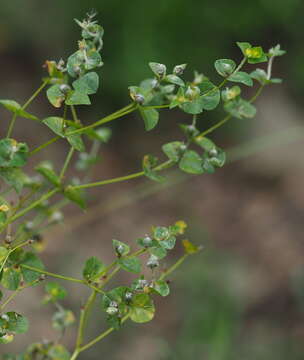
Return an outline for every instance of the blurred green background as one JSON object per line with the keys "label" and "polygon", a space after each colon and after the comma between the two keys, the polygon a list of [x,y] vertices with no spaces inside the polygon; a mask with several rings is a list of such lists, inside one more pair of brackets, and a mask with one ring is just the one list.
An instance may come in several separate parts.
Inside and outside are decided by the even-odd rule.
{"label": "blurred green background", "polygon": [[[240,61],[240,53],[234,42],[247,41],[268,48],[279,43],[288,53],[274,64],[274,76],[284,78],[283,86],[268,87],[258,103],[258,118],[248,121],[234,120],[213,136],[219,146],[230,149],[230,164],[212,176],[188,177],[171,177],[167,185],[162,186],[140,181],[92,191],[92,210],[82,215],[73,206],[69,209],[66,225],[47,233],[49,245],[44,256],[49,269],[72,275],[88,256],[95,254],[109,260],[112,237],[131,242],[154,225],[168,224],[181,218],[189,224],[189,237],[195,242],[204,244],[205,251],[189,261],[174,275],[171,298],[160,301],[155,321],[144,326],[129,326],[82,356],[88,360],[99,359],[105,356],[109,359],[181,360],[187,358],[210,360],[295,360],[304,358],[304,262],[303,225],[304,205],[303,182],[304,178],[302,93],[304,88],[303,0],[209,1],[180,0],[82,1],[58,1],[13,0],[2,2],[0,8],[0,48],[1,70],[0,98],[13,98],[22,103],[38,85],[44,73],[42,66],[45,60],[65,58],[76,49],[79,31],[72,18],[82,19],[89,9],[95,8],[105,31],[103,55],[102,85],[91,108],[80,107],[80,116],[89,123],[129,103],[127,88],[150,76],[149,60],[171,65],[189,63],[186,74],[190,79],[195,68],[216,82],[220,80],[214,71],[213,64],[216,59],[230,57]],[[145,134],[141,120],[135,115],[111,123],[114,135],[110,145],[102,149],[103,161],[93,174],[96,179],[122,175],[138,169],[143,155],[150,152],[160,154],[160,145],[180,137],[176,123],[187,120],[186,115],[176,112],[168,114],[164,111],[161,115],[161,123],[155,131]],[[30,317],[32,327],[30,334],[19,336],[13,346],[1,347],[0,353],[22,351],[25,345],[41,338],[53,339],[55,335],[48,328],[52,309],[46,314],[40,303],[42,289],[34,292],[29,292],[13,305]],[[37,146],[49,137],[49,131],[19,119],[16,137]],[[59,165],[66,151],[65,144],[58,144],[40,155],[36,161],[50,155]],[[42,96],[39,102],[32,105],[32,112],[43,116],[56,113]],[[83,291],[72,285],[69,306],[76,309],[84,298]],[[200,117],[199,125],[202,130],[222,116],[222,110]],[[4,135],[8,122],[8,114],[1,110],[0,134]],[[104,326],[100,321],[91,328],[92,334]],[[65,340],[71,345],[74,329]]]}

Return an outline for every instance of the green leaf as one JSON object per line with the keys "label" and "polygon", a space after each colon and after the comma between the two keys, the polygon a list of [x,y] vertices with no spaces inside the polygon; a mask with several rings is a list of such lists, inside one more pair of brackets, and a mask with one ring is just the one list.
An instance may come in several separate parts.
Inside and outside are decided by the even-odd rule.
{"label": "green leaf", "polygon": [[179,77],[177,75],[171,74],[169,75],[168,75],[163,79],[166,81],[172,84],[180,86],[185,86],[185,84],[183,80]]}
{"label": "green leaf", "polygon": [[182,154],[181,148],[184,144],[182,142],[178,141],[173,141],[175,142],[171,142],[164,145],[162,147],[163,152],[167,155],[170,160],[174,162],[178,162],[179,161]]}
{"label": "green leaf", "polygon": [[[75,134],[67,136],[67,139],[71,146],[78,151],[83,152],[85,152],[85,147],[84,143],[80,134]],[[74,127],[68,127],[67,129],[67,133],[71,132],[76,129],[72,128]]]}
{"label": "green leaf", "polygon": [[189,240],[186,239],[182,241],[183,246],[186,254],[194,254],[198,252],[199,250],[200,252],[200,248],[189,241]]}
{"label": "green leaf", "polygon": [[35,116],[31,114],[30,114],[24,110],[22,108],[20,104],[13,100],[2,100],[4,99],[0,100],[0,104],[2,105],[8,110],[12,112],[21,117],[33,120],[37,120],[39,119]]}
{"label": "green leaf", "polygon": [[120,241],[113,239],[112,241],[113,247],[118,256],[123,256],[127,255],[130,251],[130,247],[126,244]]}
{"label": "green leaf", "polygon": [[167,250],[172,250],[174,247],[176,242],[176,238],[174,236],[170,236],[169,238],[162,241],[161,241],[160,245]]}
{"label": "green leaf", "polygon": [[151,321],[154,317],[155,309],[152,299],[146,294],[135,294],[132,300],[132,303],[130,308],[130,312],[129,312],[131,320],[137,323],[143,323]]}
{"label": "green leaf", "polygon": [[65,99],[65,96],[60,89],[60,85],[59,84],[55,84],[48,89],[46,93],[48,99],[53,106],[57,108],[60,108]]}
{"label": "green leaf", "polygon": [[[241,93],[241,88],[238,86],[232,86],[234,87],[228,88],[228,87],[222,91],[222,98],[224,102],[225,102],[236,99]],[[251,74],[250,75],[251,77]]]}
{"label": "green leaf", "polygon": [[90,99],[87,94],[83,93],[79,91],[75,90],[76,91],[72,91],[69,93],[65,102],[66,105],[90,105],[91,103]]}
{"label": "green leaf", "polygon": [[202,96],[190,101],[183,102],[178,106],[185,112],[193,115],[202,113],[204,108],[204,103],[205,103]]}
{"label": "green leaf", "polygon": [[83,65],[85,58],[84,60],[84,55],[82,51],[78,50],[68,58],[67,63],[67,69],[68,73],[70,76],[75,77],[79,75],[83,70],[84,72],[84,65]]}
{"label": "green leaf", "polygon": [[96,257],[90,257],[86,262],[83,271],[83,277],[88,281],[93,281],[99,278],[104,270],[106,269],[106,266]]}
{"label": "green leaf", "polygon": [[112,134],[112,130],[110,128],[106,127],[99,127],[101,128],[97,128],[92,135],[95,138],[103,143],[108,143],[108,142],[110,139]]}
{"label": "green leaf", "polygon": [[170,289],[166,281],[160,280],[158,280],[153,283],[153,289],[160,295],[164,297],[168,296],[170,293]]}
{"label": "green leaf", "polygon": [[156,246],[154,246],[149,248],[149,252],[150,254],[155,256],[159,259],[164,259],[162,258],[166,257],[167,253],[166,249],[164,248],[160,245]]}
{"label": "green leaf", "polygon": [[250,43],[246,42],[237,42],[238,47],[240,48],[243,54],[243,55],[247,57],[246,52],[246,50],[251,48],[253,46]]}
{"label": "green leaf", "polygon": [[14,335],[12,334],[3,333],[5,334],[0,334],[0,344],[3,343],[1,344],[6,344],[11,343],[14,339]]}
{"label": "green leaf", "polygon": [[202,94],[201,98],[203,109],[210,111],[210,110],[214,110],[218,105],[220,101],[220,90],[213,83],[206,79],[198,86],[201,90]]}
{"label": "green leaf", "polygon": [[23,187],[28,181],[28,176],[19,168],[1,168],[0,166],[0,177],[2,177],[7,184],[11,186],[15,189],[18,194],[22,191]]}
{"label": "green leaf", "polygon": [[51,183],[57,187],[59,187],[61,182],[59,177],[55,172],[53,166],[53,164],[49,161],[44,161],[42,162],[34,169],[38,172],[46,179]]}
{"label": "green leaf", "polygon": [[75,317],[72,311],[71,310],[61,309],[59,311],[55,312],[52,318],[52,325],[54,329],[62,332],[63,331],[68,327],[74,324],[75,322]]}
{"label": "green leaf", "polygon": [[265,62],[268,60],[267,56],[264,52],[262,48],[263,47],[253,47],[249,49],[246,49],[246,51],[245,51],[248,58],[248,63],[253,64],[264,62]]}
{"label": "green leaf", "polygon": [[73,86],[75,90],[76,90],[80,93],[90,95],[90,94],[94,94],[97,92],[99,85],[99,77],[97,73],[95,72],[89,72],[83,76],[73,82]]}
{"label": "green leaf", "polygon": [[7,312],[5,315],[9,318],[7,326],[7,330],[14,333],[19,334],[27,332],[29,326],[27,318],[15,312]]}
{"label": "green leaf", "polygon": [[152,180],[155,181],[159,182],[163,182],[165,180],[163,176],[159,175],[154,169],[157,164],[157,158],[151,155],[145,155],[143,159],[143,163],[142,164],[145,176],[146,176]]}
{"label": "green leaf", "polygon": [[166,74],[166,66],[164,64],[153,62],[151,62],[150,61],[149,66],[154,74],[158,77],[164,77]]}
{"label": "green leaf", "polygon": [[3,271],[1,281],[2,286],[7,289],[12,291],[17,290],[20,284],[21,278],[21,272],[19,268],[4,268]]}
{"label": "green leaf", "polygon": [[49,359],[52,360],[70,360],[71,356],[69,352],[61,345],[52,345],[49,349],[47,354]]}
{"label": "green leaf", "polygon": [[145,126],[145,130],[148,131],[152,130],[158,124],[159,118],[159,114],[157,110],[155,109],[146,109],[143,107],[139,107],[139,110],[142,117],[144,121]]}
{"label": "green leaf", "polygon": [[253,86],[253,82],[250,76],[250,75],[245,72],[239,71],[229,76],[228,79],[229,81],[242,83],[245,85],[249,86]]}
{"label": "green leaf", "polygon": [[93,70],[94,68],[102,66],[103,64],[101,57],[98,51],[92,49],[87,52],[87,57],[85,60],[84,66],[85,70]]}
{"label": "green leaf", "polygon": [[134,273],[140,273],[141,269],[141,264],[138,258],[136,257],[121,257],[123,258],[119,258],[118,262],[121,267],[126,271]]}
{"label": "green leaf", "polygon": [[170,233],[167,227],[159,226],[153,228],[153,236],[157,241],[161,241],[167,239],[170,235]]}
{"label": "green leaf", "polygon": [[261,69],[258,68],[250,74],[251,77],[256,80],[261,84],[263,85],[268,83],[270,81],[267,78],[267,72],[266,74],[265,70]]}
{"label": "green leaf", "polygon": [[48,117],[41,121],[45,124],[45,125],[49,127],[55,134],[60,136],[61,137],[65,137],[64,132],[64,122],[63,118],[59,117]]}
{"label": "green leaf", "polygon": [[214,65],[216,70],[221,76],[226,77],[232,74],[233,72],[236,68],[236,64],[233,60],[229,59],[218,59],[220,60],[216,60]]}
{"label": "green leaf", "polygon": [[272,56],[281,56],[287,53],[286,52],[286,51],[281,49],[281,47],[279,43],[278,45],[277,45],[269,50],[269,55]]}
{"label": "green leaf", "polygon": [[29,153],[28,146],[24,143],[19,143],[13,139],[8,138],[0,140],[0,167],[4,168],[13,167],[21,167],[26,164]]}
{"label": "green leaf", "polygon": [[208,138],[201,136],[199,136],[195,138],[195,143],[199,146],[203,148],[203,149],[207,151],[212,151],[210,150],[216,149],[216,145],[213,142],[213,141]]}
{"label": "green leaf", "polygon": [[6,258],[9,252],[10,251],[6,248],[2,246],[0,246],[0,266],[2,262],[5,258]]}
{"label": "green leaf", "polygon": [[84,192],[80,189],[75,189],[73,186],[69,185],[64,190],[64,196],[68,198],[71,201],[75,203],[81,207],[83,209],[85,209],[86,205],[85,197],[84,196]]}
{"label": "green leaf", "polygon": [[252,45],[250,43],[246,42],[237,42],[237,44],[241,50],[244,56],[247,57],[248,61],[250,64],[254,64],[267,61],[267,57],[265,53],[263,51],[262,47],[252,47]]}
{"label": "green leaf", "polygon": [[45,290],[47,294],[46,298],[44,300],[45,303],[51,302],[55,302],[59,300],[63,300],[66,297],[67,293],[66,289],[61,285],[56,282],[48,282],[45,286]]}
{"label": "green leaf", "polygon": [[239,99],[231,101],[230,101],[225,104],[224,107],[227,112],[234,117],[241,119],[244,118],[253,118],[256,114],[256,109],[252,104],[247,101],[243,99]]}
{"label": "green leaf", "polygon": [[[34,253],[30,252],[26,252],[21,262],[21,265],[26,265],[37,268],[43,270],[44,266],[42,262],[38,256]],[[39,278],[41,274],[37,272],[30,270],[26,269],[21,266],[21,270],[23,277],[24,281],[27,283],[33,282]]]}
{"label": "green leaf", "polygon": [[196,152],[192,150],[187,150],[184,154],[180,162],[179,163],[179,168],[183,171],[187,173],[194,174],[201,174],[204,172],[202,168],[202,159],[197,152]]}

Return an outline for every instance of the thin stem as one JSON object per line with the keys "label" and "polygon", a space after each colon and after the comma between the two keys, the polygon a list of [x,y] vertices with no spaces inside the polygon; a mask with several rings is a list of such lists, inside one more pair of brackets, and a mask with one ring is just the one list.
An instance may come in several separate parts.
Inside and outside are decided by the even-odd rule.
{"label": "thin stem", "polygon": [[113,183],[120,182],[132,179],[143,176],[144,174],[144,172],[142,171],[140,172],[135,173],[125,176],[119,177],[101,181],[92,183],[85,184],[81,185],[73,186],[74,189],[81,189],[90,188],[98,186],[101,186]]}
{"label": "thin stem", "polygon": [[136,109],[137,106],[134,104],[130,104],[126,109],[125,111],[119,111],[112,114],[103,118],[96,122],[90,125],[77,129],[66,134],[66,136],[75,135],[73,134],[81,133],[87,130],[94,128],[98,126],[116,119],[128,114]]}
{"label": "thin stem", "polygon": [[20,292],[23,290],[32,286],[36,283],[40,281],[38,280],[34,280],[34,281],[30,283],[20,287],[13,292],[0,306],[0,310],[3,310],[18,294]]}
{"label": "thin stem", "polygon": [[45,80],[42,84],[34,93],[27,101],[22,107],[23,110],[25,110],[30,104],[39,94],[44,88],[47,84],[48,84],[49,80]]}
{"label": "thin stem", "polygon": [[55,189],[51,190],[42,196],[36,201],[31,204],[26,208],[21,211],[15,215],[9,218],[4,226],[13,222],[19,218],[23,216],[30,211],[39,205],[44,201],[45,201],[51,197],[59,191],[59,189]]}
{"label": "thin stem", "polygon": [[[197,136],[200,137],[201,137],[206,135],[212,132],[216,129],[220,127],[232,118],[232,115],[227,115],[227,116],[217,123],[208,129],[202,132]],[[252,103],[256,100],[263,90],[264,89],[264,85],[261,85],[254,96],[248,101],[251,103]]]}
{"label": "thin stem", "polygon": [[[98,336],[88,343],[80,348],[79,349],[78,354],[86,350],[94,345],[98,342],[100,341],[111,333],[115,330],[112,326],[111,328],[110,328],[103,332]],[[126,315],[126,316],[122,318],[121,323],[124,323],[129,317],[129,315]],[[73,359],[72,357],[71,360],[77,359],[76,358],[76,357]]]}
{"label": "thin stem", "polygon": [[[101,186],[114,183],[130,180],[138,177],[145,176],[144,171],[140,171],[142,172],[139,172],[124,176],[110,179],[97,182],[73,186],[73,189],[79,189],[90,188],[98,186]],[[159,165],[154,168],[155,171],[160,171],[170,167],[174,164],[171,160],[169,160]]]}
{"label": "thin stem", "polygon": [[190,254],[185,254],[174,264],[165,271],[159,278],[159,280],[163,280],[174,271],[184,262],[189,255]]}
{"label": "thin stem", "polygon": [[54,273],[28,265],[24,264],[21,264],[20,266],[26,269],[39,273],[55,278],[56,278],[72,282],[84,284],[86,283],[85,280],[75,278],[58,274]]}
{"label": "thin stem", "polygon": [[77,115],[76,110],[74,106],[75,105],[71,105],[71,110],[74,121],[79,124],[80,122],[80,121]]}
{"label": "thin stem", "polygon": [[64,164],[59,176],[59,179],[62,180],[64,176],[69,164],[71,160],[75,150],[74,149],[72,146],[69,151]]}
{"label": "thin stem", "polygon": [[30,152],[29,155],[31,156],[45,148],[55,142],[62,137],[58,136],[57,136],[44,143]]}
{"label": "thin stem", "polygon": [[85,305],[81,310],[81,314],[80,319],[78,331],[76,345],[76,350],[78,350],[81,346],[83,342],[84,333],[88,317],[89,313],[90,310],[94,303],[96,298],[97,292],[94,290],[89,297]]}
{"label": "thin stem", "polygon": [[[29,105],[38,95],[48,83],[48,80],[47,80],[42,83],[42,84],[34,93],[26,102],[21,108],[21,110],[25,110]],[[7,133],[7,137],[8,139],[11,135],[17,118],[17,113],[14,113],[14,114],[11,120]]]}

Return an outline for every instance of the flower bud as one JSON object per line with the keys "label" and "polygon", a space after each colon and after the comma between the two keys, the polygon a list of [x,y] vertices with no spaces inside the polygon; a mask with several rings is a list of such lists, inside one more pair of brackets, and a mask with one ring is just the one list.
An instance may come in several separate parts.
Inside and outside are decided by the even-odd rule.
{"label": "flower bud", "polygon": [[110,315],[116,315],[118,312],[119,311],[117,307],[113,307],[109,306],[106,310],[106,312]]}
{"label": "flower bud", "polygon": [[210,150],[208,154],[209,154],[210,157],[214,157],[218,155],[218,153],[217,149],[214,148]]}
{"label": "flower bud", "polygon": [[179,65],[176,65],[173,70],[173,74],[179,76],[183,74],[187,65],[188,64],[183,64]]}
{"label": "flower bud", "polygon": [[60,91],[64,94],[67,94],[71,89],[71,87],[69,85],[65,84],[61,84],[59,87]]}
{"label": "flower bud", "polygon": [[186,91],[185,94],[185,95],[188,99],[193,100],[199,96],[200,94],[200,89],[196,86],[189,86]]}
{"label": "flower bud", "polygon": [[134,101],[139,104],[142,105],[145,101],[145,97],[141,94],[135,94],[134,97]]}
{"label": "flower bud", "polygon": [[125,296],[125,300],[128,302],[130,302],[132,300],[133,294],[130,292],[126,292]]}
{"label": "flower bud", "polygon": [[157,257],[155,255],[151,255],[146,265],[150,268],[153,269],[159,266],[159,262]]}
{"label": "flower bud", "polygon": [[143,239],[143,245],[146,247],[150,247],[152,245],[152,241],[151,236],[150,238],[147,234]]}

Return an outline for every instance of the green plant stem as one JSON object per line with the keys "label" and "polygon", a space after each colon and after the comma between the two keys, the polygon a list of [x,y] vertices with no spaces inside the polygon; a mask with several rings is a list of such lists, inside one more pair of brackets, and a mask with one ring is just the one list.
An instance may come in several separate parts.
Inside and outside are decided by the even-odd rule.
{"label": "green plant stem", "polygon": [[4,224],[4,228],[9,224],[13,222],[19,218],[23,216],[36,207],[54,195],[60,190],[56,188],[51,190],[42,196],[37,200],[24,209],[8,219],[6,223]]}
{"label": "green plant stem", "polygon": [[71,105],[71,110],[73,118],[75,122],[76,123],[80,124],[80,121],[77,115],[76,110],[74,106],[75,105]]}
{"label": "green plant stem", "polygon": [[[140,171],[142,172],[139,172],[120,177],[110,179],[86,184],[78,185],[71,187],[74,189],[82,189],[89,188],[106,185],[119,182],[130,180],[135,178],[140,177],[145,175],[144,171]],[[168,160],[154,168],[155,171],[160,171],[170,167],[174,164],[171,160]]]}
{"label": "green plant stem", "polygon": [[[49,80],[47,80],[42,83],[42,84],[34,93],[26,102],[21,108],[21,110],[25,110],[30,104],[39,94],[44,88],[47,85],[48,81]],[[15,112],[11,120],[7,133],[7,137],[8,139],[11,135],[18,115]]]}
{"label": "green plant stem", "polygon": [[76,350],[80,348],[83,342],[84,333],[88,317],[89,313],[90,310],[93,305],[96,298],[97,292],[94,290],[93,290],[86,303],[82,309],[81,308],[81,312],[78,330],[76,345]]}
{"label": "green plant stem", "polygon": [[[233,117],[232,115],[227,115],[227,116],[217,123],[206,130],[202,132],[198,135],[198,137],[202,137],[212,132],[223,125]],[[258,97],[262,92],[264,88],[264,85],[261,85],[254,96],[248,101],[251,103],[253,103]]]}
{"label": "green plant stem", "polygon": [[61,138],[62,137],[58,136],[56,137],[55,137],[44,143],[30,152],[29,155],[31,156],[47,147]]}
{"label": "green plant stem", "polygon": [[64,176],[69,164],[71,160],[75,150],[74,149],[72,146],[69,150],[69,151],[64,164],[60,173],[59,178],[61,180],[62,180]]}
{"label": "green plant stem", "polygon": [[114,183],[119,182],[130,180],[135,178],[140,177],[144,175],[144,172],[142,171],[140,172],[135,173],[125,176],[119,177],[101,181],[92,183],[85,184],[81,185],[73,186],[74,189],[81,189],[90,188],[94,187],[101,186]]}
{"label": "green plant stem", "polygon": [[106,123],[114,120],[128,114],[132,112],[137,108],[137,104],[132,103],[126,107],[112,114],[101,119],[90,125],[77,129],[66,134],[68,136],[84,132],[87,130],[91,129]]}
{"label": "green plant stem", "polygon": [[176,263],[175,263],[164,272],[163,273],[159,278],[159,280],[163,280],[174,271],[184,262],[189,255],[190,254],[185,254],[179,259],[178,259]]}
{"label": "green plant stem", "polygon": [[10,248],[6,256],[2,261],[0,269],[0,273],[1,273],[5,265],[7,260],[12,252],[13,252],[17,249],[21,247],[26,246],[28,244],[28,240],[25,241],[15,246],[11,249]]}
{"label": "green plant stem", "polygon": [[58,274],[53,273],[45,270],[34,267],[29,265],[23,264],[20,265],[20,266],[26,269],[39,273],[55,278],[77,283],[86,284],[86,283],[84,280],[66,276]]}
{"label": "green plant stem", "polygon": [[[110,328],[103,332],[98,336],[88,343],[78,349],[78,354],[86,350],[94,345],[103,339],[115,330],[112,326],[111,328]],[[129,317],[129,315],[127,315],[122,318],[121,323],[124,323]],[[72,356],[71,360],[73,360],[77,358],[77,355],[74,359]]]}
{"label": "green plant stem", "polygon": [[[102,333],[84,346],[76,348],[71,358],[71,360],[75,360],[77,358],[80,353],[86,350],[94,345],[103,339],[114,331],[114,330],[113,326]],[[163,280],[180,266],[186,259],[189,255],[190,254],[184,254],[181,258],[164,272],[159,278],[159,280]],[[121,323],[123,323],[129,318],[129,314],[127,314],[121,321]],[[147,249],[143,249],[138,251],[141,253]]]}
{"label": "green plant stem", "polygon": [[17,296],[19,292],[21,292],[23,290],[32,286],[40,280],[34,280],[34,281],[30,283],[20,287],[13,292],[0,306],[0,311],[1,311]]}
{"label": "green plant stem", "polygon": [[75,278],[54,273],[28,265],[24,264],[21,264],[20,266],[26,269],[39,273],[55,278],[76,283],[79,283],[89,287],[95,291],[100,293],[102,294],[106,293],[105,292],[93,285],[87,282],[86,280]]}

